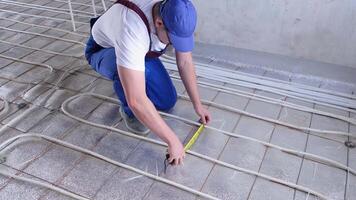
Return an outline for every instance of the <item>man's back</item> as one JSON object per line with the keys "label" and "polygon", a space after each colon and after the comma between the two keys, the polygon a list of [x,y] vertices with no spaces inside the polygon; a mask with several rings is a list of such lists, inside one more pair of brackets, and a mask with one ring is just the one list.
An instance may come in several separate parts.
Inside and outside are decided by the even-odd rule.
{"label": "man's back", "polygon": [[[116,58],[117,65],[122,66],[128,66],[132,69],[142,71],[145,69],[144,60],[145,56],[149,49],[150,43],[150,38],[145,24],[138,14],[132,10],[120,4],[114,4],[111,8],[106,11],[97,21],[93,27],[92,34],[95,41],[101,46],[105,48],[115,47]],[[166,45],[158,41],[157,35],[155,35],[152,16],[152,8],[155,3],[160,1],[158,0],[132,0],[131,2],[135,3],[143,12],[149,21],[150,27],[153,32],[151,34],[153,50],[161,51]]]}

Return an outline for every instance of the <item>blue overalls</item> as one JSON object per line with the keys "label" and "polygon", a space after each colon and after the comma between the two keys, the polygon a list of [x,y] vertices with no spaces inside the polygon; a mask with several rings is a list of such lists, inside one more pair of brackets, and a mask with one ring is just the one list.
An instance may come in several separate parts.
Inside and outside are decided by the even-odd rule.
{"label": "blue overalls", "polygon": [[[145,74],[146,94],[158,110],[167,111],[174,107],[177,100],[177,95],[176,90],[169,75],[161,61],[157,58],[164,52],[151,52],[151,51],[146,54],[145,61]],[[96,72],[113,81],[113,87],[123,107],[126,114],[130,117],[134,117],[133,113],[129,107],[125,97],[124,91],[120,81],[120,78],[117,71],[115,48],[103,48],[95,42],[92,35],[90,35],[85,51],[85,55],[88,62]],[[147,18],[139,7],[130,1],[123,0],[119,0],[115,3],[121,4],[136,12],[145,23],[150,36],[150,30]],[[91,19],[91,27],[97,19],[97,18]]]}

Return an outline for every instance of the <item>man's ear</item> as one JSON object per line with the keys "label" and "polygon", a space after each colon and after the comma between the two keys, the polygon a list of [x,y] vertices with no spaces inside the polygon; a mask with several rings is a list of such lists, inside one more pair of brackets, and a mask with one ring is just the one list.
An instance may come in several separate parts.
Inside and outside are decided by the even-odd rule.
{"label": "man's ear", "polygon": [[162,19],[159,17],[158,16],[155,20],[155,26],[156,28],[160,28],[164,26]]}

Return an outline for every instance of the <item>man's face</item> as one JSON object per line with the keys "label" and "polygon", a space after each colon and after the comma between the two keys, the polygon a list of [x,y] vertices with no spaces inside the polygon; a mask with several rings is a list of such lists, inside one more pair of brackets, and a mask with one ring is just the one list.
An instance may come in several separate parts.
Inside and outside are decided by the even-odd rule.
{"label": "man's face", "polygon": [[167,29],[166,29],[163,24],[162,28],[158,29],[157,30],[157,35],[160,41],[165,44],[170,44],[168,33]]}

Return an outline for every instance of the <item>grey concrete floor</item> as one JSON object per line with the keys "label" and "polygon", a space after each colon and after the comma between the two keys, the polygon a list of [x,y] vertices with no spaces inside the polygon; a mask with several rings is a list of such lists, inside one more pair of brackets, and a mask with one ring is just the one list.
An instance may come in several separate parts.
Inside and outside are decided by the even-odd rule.
{"label": "grey concrete floor", "polygon": [[[0,134],[0,142],[20,134],[34,132],[57,138],[96,152],[112,159],[176,182],[222,199],[253,199],[294,200],[315,199],[313,196],[273,182],[221,166],[188,154],[184,166],[169,167],[166,174],[162,173],[165,148],[154,144],[81,123],[68,117],[59,110],[64,100],[77,94],[91,92],[115,97],[111,82],[99,76],[89,66],[85,66],[84,58],[73,58],[1,43],[0,54],[35,62],[51,65],[55,69],[45,84],[27,84],[48,76],[48,70],[38,66],[0,58],[0,95],[10,102],[10,112],[0,119],[0,126],[4,126],[27,110],[31,104],[35,109],[23,119]],[[57,145],[42,141],[27,141],[11,148],[8,153],[8,160],[0,168],[20,175],[54,184],[67,190],[92,199],[199,199],[199,197],[89,156]],[[356,199],[356,177],[340,169],[268,148],[260,144],[242,139],[234,138],[206,129],[191,150],[228,163],[300,185],[308,187],[333,199]],[[213,107],[208,107],[214,117],[211,126],[227,131],[244,135],[285,147],[326,157],[356,169],[356,150],[348,148],[341,143],[334,140],[335,136],[318,136]],[[210,89],[200,88],[202,98],[264,116],[298,125],[329,130],[336,130],[356,133],[356,126],[339,120],[220,92]],[[258,67],[239,67],[220,60],[242,61],[231,54],[220,55],[204,48],[203,44],[196,52],[196,60],[244,72],[352,94],[356,91],[351,79],[345,82],[333,77],[314,73],[312,78],[307,70],[291,71],[286,70],[282,72],[275,68]],[[69,104],[69,111],[76,116],[81,117],[93,122],[126,130],[118,111],[119,105],[88,96],[78,98]],[[0,199],[8,200],[55,199],[70,199],[64,196],[41,187],[0,176]],[[80,53],[83,49],[80,45],[23,33],[17,33],[0,29],[0,40],[32,47],[70,54]],[[0,2],[0,17],[67,30],[71,30],[71,23],[14,14],[10,11],[64,19],[70,19],[68,15]],[[350,113],[254,89],[246,88],[199,77],[200,80],[243,90],[349,117],[356,117]],[[65,33],[4,20],[0,20],[0,26],[85,42],[86,38]],[[166,116],[166,121],[183,141],[197,128]],[[192,120],[198,119],[193,110],[190,102],[180,99],[171,113]],[[46,0],[22,0],[17,2],[67,9],[66,2]],[[59,84],[59,88],[52,94],[49,90],[64,71],[76,65],[84,65],[84,68],[70,74]],[[179,94],[187,94],[180,80],[174,83]],[[73,4],[73,9],[91,12],[91,7],[83,5]],[[340,68],[331,72],[344,77],[349,69]],[[88,25],[80,25],[78,30],[88,33]],[[90,0],[77,0],[72,2],[90,4]],[[28,105],[24,109],[17,106],[24,102]],[[147,137],[159,140],[152,132]],[[77,21],[87,22],[86,18],[76,18]],[[347,140],[350,138],[337,136],[338,140]],[[262,63],[245,63],[262,66]]]}

